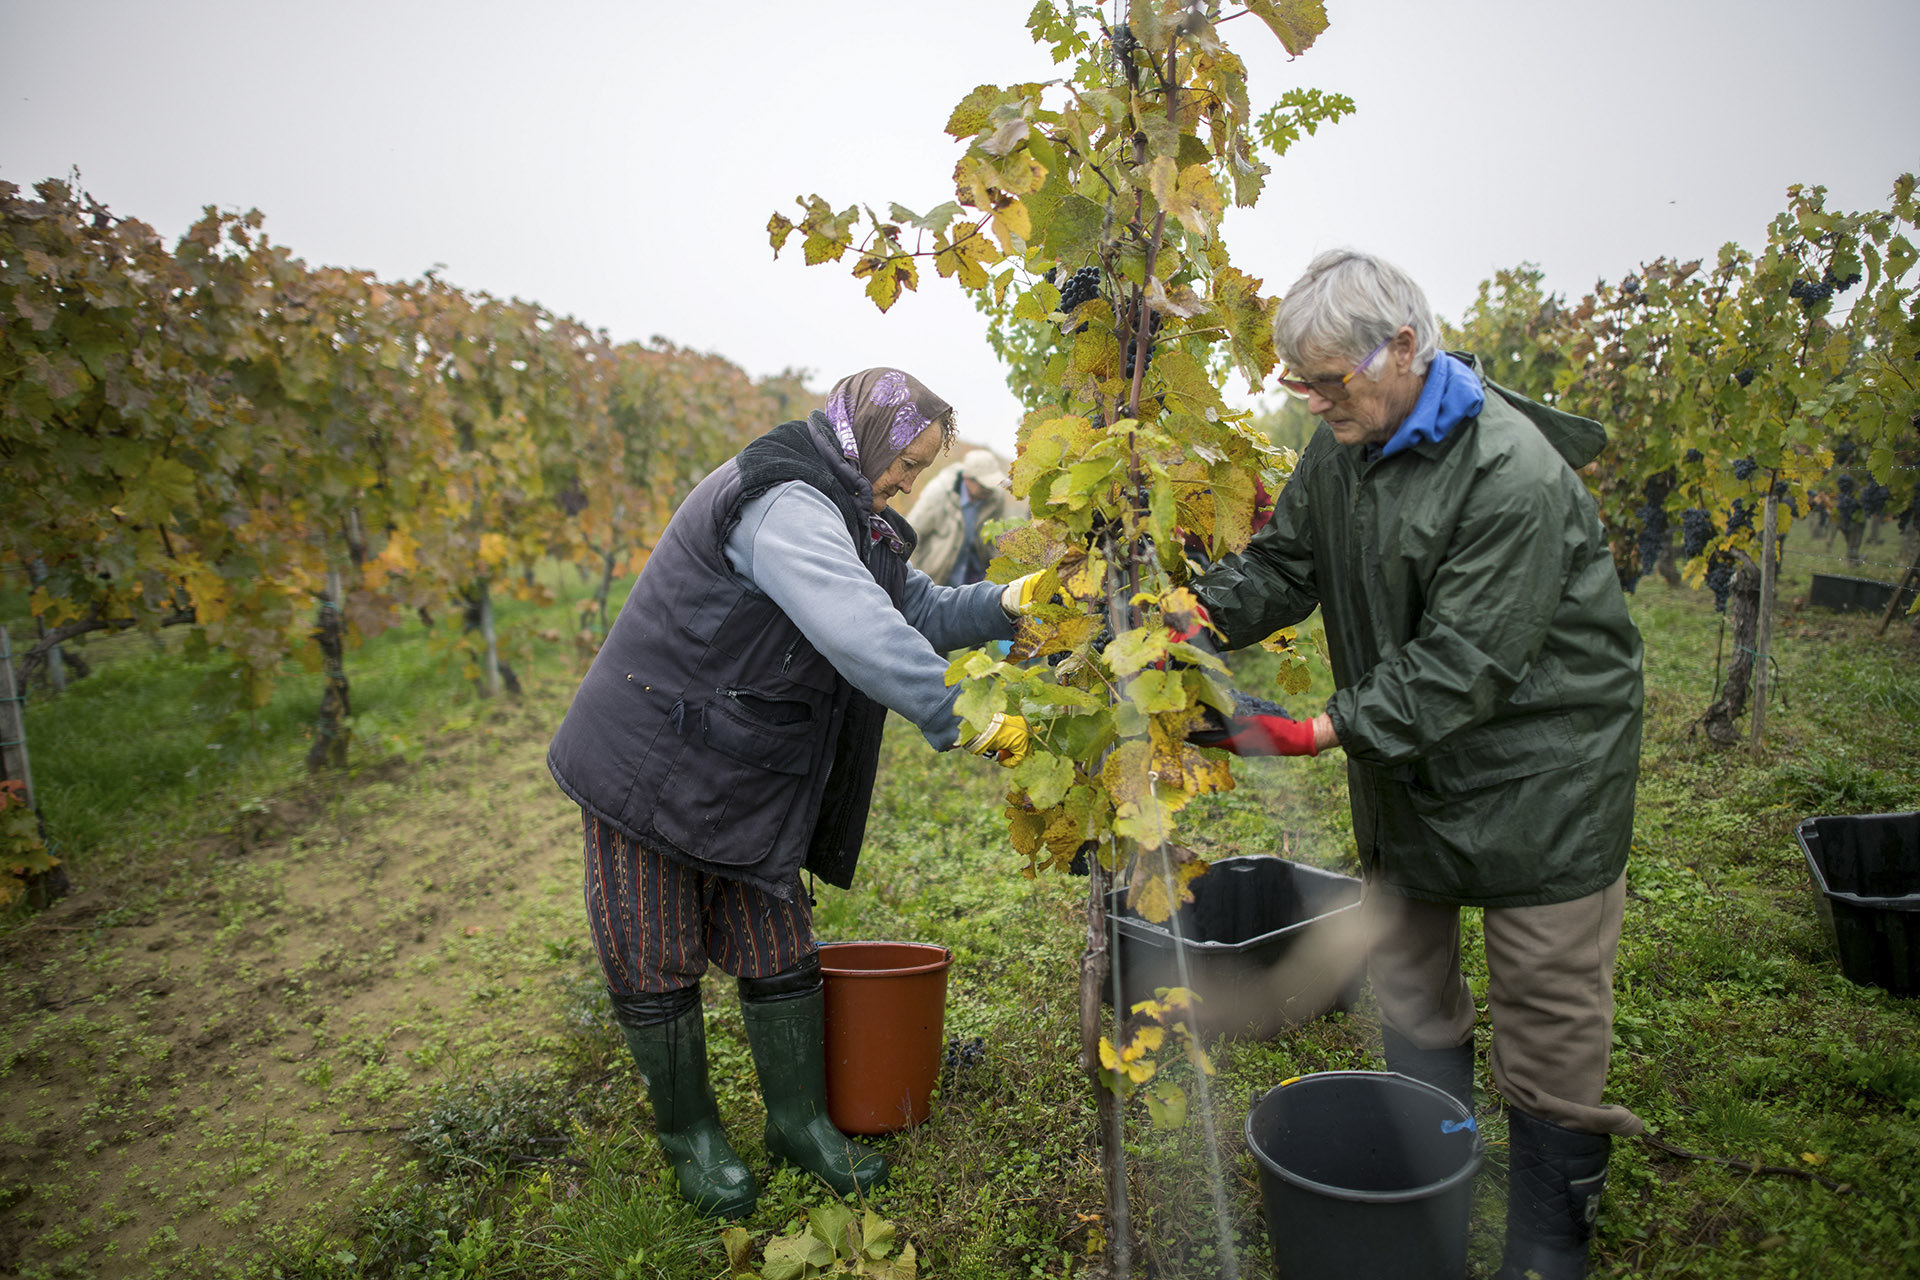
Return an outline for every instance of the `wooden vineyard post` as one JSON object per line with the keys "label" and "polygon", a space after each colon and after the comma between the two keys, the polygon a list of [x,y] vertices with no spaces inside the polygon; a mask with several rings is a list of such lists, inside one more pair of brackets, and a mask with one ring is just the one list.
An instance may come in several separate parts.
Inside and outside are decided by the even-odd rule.
{"label": "wooden vineyard post", "polygon": [[1771,487],[1765,502],[1761,546],[1761,581],[1754,660],[1754,697],[1750,748],[1753,759],[1757,762],[1761,759],[1766,712],[1769,696],[1769,662],[1772,619],[1776,586],[1776,545],[1778,521],[1778,497]]}
{"label": "wooden vineyard post", "polygon": [[34,793],[24,720],[24,692],[16,687],[12,647],[8,629],[0,625],[0,777],[24,781],[27,805],[34,806]]}
{"label": "wooden vineyard post", "polygon": [[[36,806],[25,728],[24,705],[25,699],[24,682],[16,680],[10,634],[6,627],[0,625],[0,778],[20,781],[23,785],[23,799],[36,822],[40,842],[44,846],[47,840],[45,823]],[[50,867],[25,875],[26,899],[33,907],[44,907],[70,891],[70,882],[65,868],[55,859]]]}
{"label": "wooden vineyard post", "polygon": [[1875,631],[1875,636],[1883,636],[1900,607],[1901,602],[1910,584],[1920,577],[1920,554],[1916,554],[1914,562],[1910,564],[1897,582],[1891,599]]}

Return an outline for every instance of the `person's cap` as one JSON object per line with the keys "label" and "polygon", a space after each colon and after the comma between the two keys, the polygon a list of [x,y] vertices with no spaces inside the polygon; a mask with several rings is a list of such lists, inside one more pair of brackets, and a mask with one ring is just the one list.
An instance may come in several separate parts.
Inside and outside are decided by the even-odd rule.
{"label": "person's cap", "polygon": [[1002,469],[1000,459],[989,450],[983,448],[969,451],[961,460],[961,474],[988,488],[1006,487],[1009,478]]}

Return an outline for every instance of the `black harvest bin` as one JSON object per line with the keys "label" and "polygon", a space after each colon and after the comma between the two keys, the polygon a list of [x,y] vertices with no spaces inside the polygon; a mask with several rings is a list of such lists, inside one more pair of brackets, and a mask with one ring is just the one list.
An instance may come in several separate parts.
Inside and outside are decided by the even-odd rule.
{"label": "black harvest bin", "polygon": [[[1155,988],[1189,985],[1200,999],[1190,1019],[1202,1033],[1271,1036],[1337,1008],[1348,1009],[1358,998],[1364,963],[1357,911],[1362,885],[1358,879],[1273,856],[1245,856],[1219,859],[1189,886],[1195,899],[1178,910],[1179,940],[1184,942],[1184,969],[1172,922],[1153,924],[1127,911],[1125,889],[1116,887],[1108,900],[1119,941],[1115,964],[1127,1005],[1152,998]],[[1113,1001],[1111,974],[1103,997]]]}
{"label": "black harvest bin", "polygon": [[[1815,573],[1812,577],[1808,600],[1811,606],[1837,611],[1862,611],[1876,613],[1883,612],[1894,596],[1895,584],[1878,580],[1852,576]],[[1914,599],[1915,589],[1909,586],[1902,594],[1901,612],[1906,611]]]}
{"label": "black harvest bin", "polygon": [[1879,986],[1904,997],[1920,994],[1920,812],[1897,814],[1816,817],[1803,820],[1795,832],[1808,866],[1820,914],[1833,932],[1844,976],[1856,983]]}

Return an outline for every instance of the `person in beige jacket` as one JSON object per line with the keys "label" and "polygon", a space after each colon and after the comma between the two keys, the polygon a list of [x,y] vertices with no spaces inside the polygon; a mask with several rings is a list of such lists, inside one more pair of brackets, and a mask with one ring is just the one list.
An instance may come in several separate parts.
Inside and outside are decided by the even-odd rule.
{"label": "person in beige jacket", "polygon": [[941,586],[959,586],[983,580],[991,554],[979,532],[989,522],[1017,519],[1025,514],[1025,505],[1012,496],[1001,462],[989,449],[972,449],[957,463],[942,469],[928,481],[908,517],[919,539],[911,564]]}

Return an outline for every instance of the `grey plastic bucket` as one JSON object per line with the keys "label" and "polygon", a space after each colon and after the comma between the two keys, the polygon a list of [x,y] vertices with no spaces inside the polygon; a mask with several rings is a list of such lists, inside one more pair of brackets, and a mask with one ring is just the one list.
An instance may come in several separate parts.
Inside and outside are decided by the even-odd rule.
{"label": "grey plastic bucket", "polygon": [[1469,1111],[1443,1090],[1392,1072],[1330,1072],[1301,1076],[1275,1087],[1256,1102],[1246,1118],[1245,1139],[1259,1166],[1262,1199],[1277,1274],[1285,1280],[1459,1280],[1464,1276],[1472,1181],[1484,1158],[1484,1145]]}

